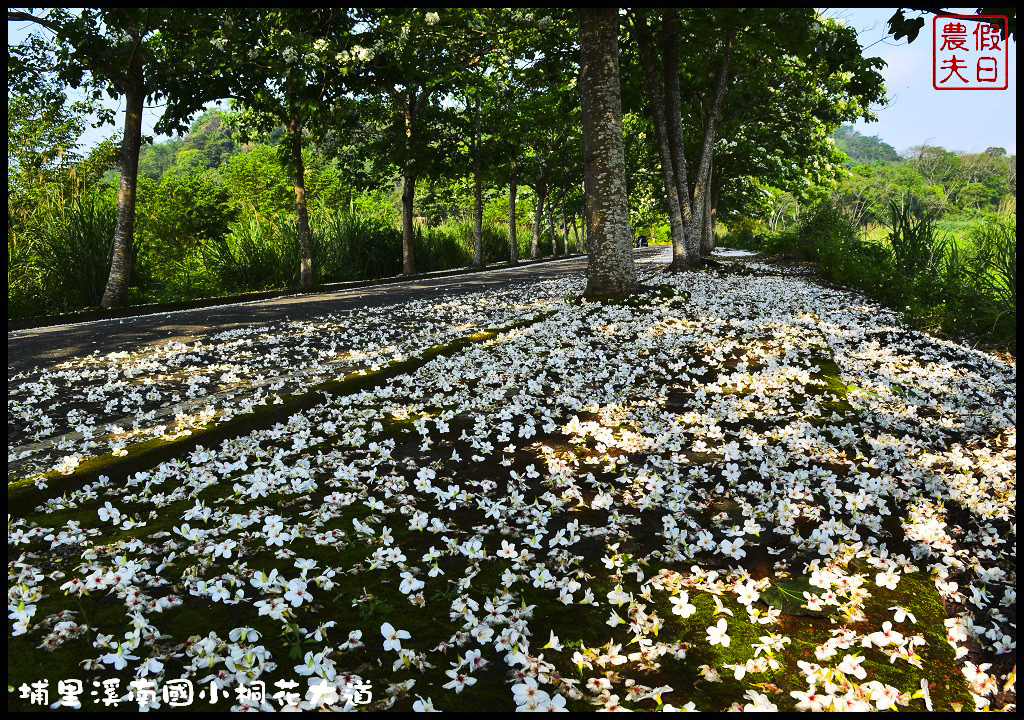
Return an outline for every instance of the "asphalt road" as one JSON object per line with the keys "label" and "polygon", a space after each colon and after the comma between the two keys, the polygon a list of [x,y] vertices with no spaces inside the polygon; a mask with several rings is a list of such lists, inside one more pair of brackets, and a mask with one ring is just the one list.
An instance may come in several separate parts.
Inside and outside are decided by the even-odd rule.
{"label": "asphalt road", "polygon": [[[264,324],[280,320],[305,320],[351,308],[386,305],[412,300],[472,293],[503,288],[516,283],[545,280],[583,274],[588,260],[582,257],[444,277],[424,276],[403,282],[310,294],[297,295],[218,306],[28,329],[8,333],[8,376],[37,367],[49,367],[72,358],[89,355],[97,351],[101,354],[135,350],[150,344],[165,344],[170,341],[187,342],[232,328],[252,324]],[[634,250],[641,278],[671,261],[671,247],[653,247]]]}

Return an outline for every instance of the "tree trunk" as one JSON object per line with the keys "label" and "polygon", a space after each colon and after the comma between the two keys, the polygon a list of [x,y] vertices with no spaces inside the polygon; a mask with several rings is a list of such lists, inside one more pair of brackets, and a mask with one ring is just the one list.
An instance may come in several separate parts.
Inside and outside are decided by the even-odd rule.
{"label": "tree trunk", "polygon": [[626,187],[617,43],[619,23],[617,9],[587,9],[580,10],[581,63],[579,77],[583,113],[583,134],[588,139],[584,161],[585,196],[589,199],[588,216],[590,255],[588,265],[585,297],[629,295],[637,290],[637,282],[630,237],[628,201]]}
{"label": "tree trunk", "polygon": [[735,35],[735,30],[728,30],[726,36],[725,48],[719,72],[716,77],[711,105],[705,123],[703,144],[692,201],[693,215],[691,219],[689,237],[698,243],[694,249],[698,254],[700,250],[699,241],[703,231],[705,203],[705,196],[709,192],[711,160],[715,136],[716,124],[728,82],[728,71]]}
{"label": "tree trunk", "polygon": [[547,202],[547,207],[549,227],[549,236],[552,246],[552,255],[556,257],[559,255],[557,244],[557,240],[555,232],[552,203],[549,195]]}
{"label": "tree trunk", "polygon": [[682,241],[677,245],[673,236],[673,256],[672,269],[683,270],[693,266],[696,261],[692,240],[689,235],[692,210],[683,134],[682,130],[678,43],[679,25],[677,9],[666,10],[665,21],[665,44],[663,68],[666,99],[666,120],[669,149],[683,224],[681,233]]}
{"label": "tree trunk", "polygon": [[403,275],[410,276],[415,274],[414,234],[413,219],[415,187],[415,173],[408,164],[403,174],[402,201],[403,238]]}
{"label": "tree trunk", "polygon": [[416,173],[414,166],[413,153],[413,122],[419,102],[414,88],[410,88],[404,102],[405,128],[405,151],[403,173],[402,203],[403,239],[403,275],[410,276],[416,273],[414,244],[415,240],[413,222]]}
{"label": "tree trunk", "polygon": [[713,187],[710,197],[709,222],[709,252],[713,252],[716,247],[715,227],[716,221],[717,205],[721,190],[720,183],[717,187]]}
{"label": "tree trunk", "polygon": [[546,182],[547,170],[546,166],[542,166],[536,188],[536,203],[531,244],[531,259],[537,259],[539,252],[539,245],[540,229],[543,216],[543,208],[546,197]]}
{"label": "tree trunk", "polygon": [[[668,119],[671,115],[668,109],[658,76],[654,44],[643,10],[637,10],[633,26],[633,34],[639,47],[642,66],[650,102],[647,104],[656,130],[656,141],[662,172],[662,179],[665,187],[673,249],[672,270],[686,270],[690,265],[685,240],[685,221],[681,207],[676,174],[681,171],[685,175],[685,164],[677,170],[673,158],[672,148],[669,138]],[[678,105],[678,83],[676,79],[676,101]],[[671,85],[671,80],[666,76],[666,83]],[[666,68],[670,65],[666,58]]]}
{"label": "tree trunk", "polygon": [[574,250],[576,254],[580,254],[582,251],[582,245],[580,231],[576,220],[576,216],[574,213],[571,217],[571,222],[574,239]]}
{"label": "tree trunk", "polygon": [[711,253],[713,249],[712,224],[712,191],[705,192],[705,201],[703,211],[704,222],[701,237],[700,253],[702,258],[708,257]]}
{"label": "tree trunk", "polygon": [[475,221],[474,267],[481,270],[484,266],[483,245],[483,236],[482,169],[480,154],[481,150],[481,110],[479,90],[476,95],[476,117],[474,143],[474,185]]}
{"label": "tree trunk", "polygon": [[118,199],[117,221],[113,238],[111,267],[100,306],[108,309],[125,307],[127,300],[127,294],[133,262],[133,237],[139,155],[141,144],[141,132],[144,92],[141,74],[141,68],[137,68],[131,83],[126,90],[126,105],[124,131],[121,152],[121,176]]}
{"label": "tree trunk", "polygon": [[510,237],[509,242],[510,264],[515,265],[518,259],[517,220],[516,200],[517,190],[517,186],[516,163],[514,158],[511,163],[510,194],[509,193],[510,208]]}
{"label": "tree trunk", "polygon": [[[580,220],[580,229],[582,245],[582,252],[589,256],[590,238],[588,224],[588,220],[590,216],[590,201],[586,194],[584,181],[583,186],[583,205]],[[584,152],[584,159],[589,155],[588,147],[589,146],[587,138],[584,136],[583,140]]]}
{"label": "tree trunk", "polygon": [[299,287],[305,290],[314,287],[314,279],[311,236],[310,231],[304,181],[304,165],[302,155],[302,144],[301,127],[297,116],[293,116],[287,127],[293,173],[293,182],[296,204],[298,238],[300,253],[300,270]]}
{"label": "tree trunk", "polygon": [[563,238],[563,249],[565,255],[569,255],[569,230],[567,220],[564,196],[561,205],[561,226]]}
{"label": "tree trunk", "polygon": [[482,193],[482,174],[479,163],[476,163],[474,169],[474,191],[475,213],[474,261],[474,267],[478,269],[484,269],[483,240],[483,216]]}

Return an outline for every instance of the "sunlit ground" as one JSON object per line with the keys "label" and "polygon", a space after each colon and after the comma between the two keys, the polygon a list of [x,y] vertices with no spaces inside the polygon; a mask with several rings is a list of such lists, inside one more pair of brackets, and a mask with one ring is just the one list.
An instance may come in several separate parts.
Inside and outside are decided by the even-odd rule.
{"label": "sunlit ground", "polygon": [[[197,694],[190,709],[208,709],[212,682],[221,709],[358,708],[405,710],[841,710],[1013,708],[1015,653],[1015,367],[977,351],[921,335],[857,296],[758,271],[654,276],[646,295],[623,304],[578,304],[582,281],[573,278],[445,301],[423,302],[223,334],[198,344],[76,361],[11,379],[9,401],[9,706],[16,709],[48,705],[73,704],[76,678],[83,709],[102,709],[105,694],[123,709],[185,705],[164,688],[187,678]],[[204,433],[233,417],[236,430],[204,448]]]}

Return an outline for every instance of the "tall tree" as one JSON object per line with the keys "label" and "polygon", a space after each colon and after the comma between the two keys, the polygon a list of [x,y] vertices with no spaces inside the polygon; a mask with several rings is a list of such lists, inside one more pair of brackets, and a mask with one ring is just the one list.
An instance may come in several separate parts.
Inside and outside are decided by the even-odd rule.
{"label": "tall tree", "polygon": [[291,173],[300,255],[299,287],[311,289],[316,283],[305,179],[304,144],[310,131],[324,127],[332,116],[333,103],[344,91],[344,79],[350,68],[360,66],[369,59],[368,51],[355,45],[350,33],[355,21],[350,14],[338,9],[270,9],[261,11],[229,10],[221,27],[211,44],[223,54],[223,61],[231,70],[223,80],[223,91],[242,111],[233,116],[234,125],[244,137],[283,126],[285,130],[279,149],[281,160]]}
{"label": "tall tree", "polygon": [[416,181],[437,158],[431,156],[429,144],[437,138],[430,133],[429,124],[439,117],[438,108],[440,98],[455,89],[467,65],[477,61],[476,50],[468,43],[462,30],[473,26],[463,17],[469,10],[449,9],[442,12],[413,9],[358,10],[358,36],[367,47],[372,47],[373,56],[349,89],[361,100],[367,119],[372,119],[381,129],[378,147],[380,153],[399,168],[402,186],[403,274],[410,275],[416,272],[413,225]]}
{"label": "tall tree", "polygon": [[509,191],[509,263],[516,264],[518,260],[518,212],[517,203],[525,116],[520,105],[524,90],[519,65],[519,59],[524,47],[527,28],[520,10],[492,9],[492,19],[498,30],[494,37],[493,74],[495,81],[495,122],[502,130],[495,139],[495,154],[505,161],[499,165],[499,172],[504,168]]}
{"label": "tall tree", "polygon": [[[737,191],[739,178],[749,178],[800,197],[815,187],[831,183],[843,160],[828,136],[843,122],[874,118],[871,106],[884,100],[884,85],[879,70],[881,59],[864,57],[854,30],[805,9],[791,9],[783,11],[750,11],[745,19],[747,24],[737,40],[732,84],[718,120],[721,140],[714,144],[710,212],[714,215],[722,192]],[[710,215],[702,228],[702,237],[711,238]],[[772,14],[778,17],[782,12],[786,23],[771,23]],[[695,122],[690,132],[696,137],[703,129]]]}
{"label": "tall tree", "polygon": [[[692,218],[685,169],[685,158],[681,146],[681,129],[675,126],[680,114],[678,92],[678,59],[675,49],[677,42],[676,33],[669,33],[665,44],[663,73],[659,74],[659,66],[655,41],[648,23],[646,11],[638,8],[631,15],[631,32],[639,50],[644,80],[648,96],[647,108],[653,122],[667,206],[673,250],[673,269],[687,269],[691,264],[685,236],[688,219]],[[670,17],[674,17],[674,10],[669,10]]]}
{"label": "tall tree", "polygon": [[[705,39],[697,59],[703,63],[706,55],[719,58],[716,72],[711,73],[711,91],[704,106],[703,119],[704,131],[696,161],[691,169],[693,177],[688,172],[684,139],[680,79],[680,48],[694,49],[693,45],[681,42],[681,28],[678,9],[663,10],[657,38],[650,25],[648,13],[641,9],[630,14],[631,32],[638,46],[644,82],[648,95],[647,107],[654,124],[666,193],[673,244],[672,269],[684,270],[699,263],[701,231],[710,184],[711,162],[717,120],[729,81],[729,68],[736,36],[735,26],[704,27],[703,37],[721,38],[721,49],[716,53]],[[659,58],[657,47],[663,48]]]}
{"label": "tall tree", "polygon": [[23,218],[40,204],[39,190],[50,185],[56,180],[67,176],[67,171],[79,158],[79,138],[86,126],[85,116],[91,110],[85,102],[69,103],[63,87],[57,83],[51,71],[53,49],[40,37],[32,56],[38,63],[20,64],[9,54],[8,63],[8,206],[9,228],[14,217]]}
{"label": "tall tree", "polygon": [[620,296],[636,292],[637,280],[633,258],[625,175],[618,54],[618,10],[601,8],[580,10],[580,35],[581,57],[579,82],[582,108],[585,162],[584,177],[586,190],[589,257],[585,297],[609,295]]}
{"label": "tall tree", "polygon": [[[492,63],[496,55],[497,43],[493,20],[498,11],[493,8],[461,11],[449,18],[451,39],[450,48],[463,56],[466,63],[464,70],[454,77],[454,93],[463,99],[461,112],[451,112],[450,129],[458,135],[457,142],[470,169],[473,188],[474,268],[484,268],[483,239],[483,192],[485,168],[491,166],[493,139],[492,131],[496,80]],[[461,163],[451,163],[456,167],[443,174],[452,177],[452,170],[462,173],[466,166]]]}
{"label": "tall tree", "polygon": [[[781,10],[729,9],[689,14],[682,23],[679,10],[665,10],[659,15],[638,10],[631,13],[631,33],[635,38],[648,101],[645,105],[654,123],[665,185],[671,185],[669,175],[677,181],[675,198],[667,191],[670,221],[673,231],[674,265],[680,268],[695,262],[711,248],[711,224],[722,190],[745,165],[753,172],[784,165],[778,172],[788,175],[790,166],[799,170],[799,180],[831,157],[826,138],[842,118],[870,117],[868,105],[881,99],[880,59],[863,57],[854,32],[825,21],[809,8]],[[682,101],[686,111],[677,121],[676,98]],[[679,212],[673,206],[678,198]]]}
{"label": "tall tree", "polygon": [[[90,99],[98,99],[104,91],[111,97],[124,99],[125,111],[120,158],[121,177],[111,266],[101,304],[105,308],[122,307],[126,302],[132,266],[138,162],[142,138],[142,113],[145,100],[164,97],[177,101],[168,104],[155,129],[159,132],[180,128],[205,101],[201,96],[202,86],[190,81],[201,62],[192,43],[179,42],[179,53],[167,53],[165,45],[167,38],[199,38],[210,29],[210,15],[204,12],[182,13],[178,10],[145,8],[87,8],[74,12],[56,7],[39,16],[23,11],[8,11],[8,21],[34,23],[52,33],[57,45],[55,69],[61,82],[76,88],[85,88]],[[36,46],[26,43],[9,50],[9,58],[14,57],[13,71],[17,74]],[[103,116],[102,120],[113,120],[110,113]]]}
{"label": "tall tree", "polygon": [[692,215],[687,233],[687,239],[690,243],[688,248],[698,259],[710,252],[709,238],[711,233],[709,224],[711,217],[711,169],[717,125],[727,87],[730,81],[729,68],[737,31],[733,28],[726,28],[723,33],[724,37],[720,66],[714,78],[710,101],[702,117],[703,135],[699,159],[695,165],[696,175],[691,198]]}

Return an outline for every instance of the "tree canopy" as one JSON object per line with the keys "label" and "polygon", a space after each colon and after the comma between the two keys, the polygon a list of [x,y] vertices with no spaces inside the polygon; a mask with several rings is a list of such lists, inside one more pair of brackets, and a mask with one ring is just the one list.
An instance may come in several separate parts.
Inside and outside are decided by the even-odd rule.
{"label": "tree canopy", "polygon": [[[317,265],[316,234],[307,195],[327,172],[338,178],[327,193],[315,188],[323,211],[354,210],[366,192],[397,194],[403,273],[422,270],[416,256],[422,225],[464,216],[448,207],[471,202],[473,264],[481,266],[494,251],[485,247],[487,206],[500,201],[507,218],[507,258],[567,250],[570,225],[579,249],[594,230],[586,211],[587,122],[581,111],[579,22],[576,11],[528,9],[273,9],[204,9],[188,16],[162,9],[9,11],[9,21],[31,22],[46,32],[10,49],[11,124],[20,147],[36,146],[35,161],[15,147],[14,165],[46,167],[73,158],[75,118],[58,114],[62,87],[83,87],[91,100],[102,94],[124,98],[126,109],[118,166],[121,189],[106,307],[125,303],[131,278],[137,177],[160,184],[175,173],[181,188],[224,186],[230,198],[242,193],[257,212],[289,213],[294,217],[299,287],[311,288],[325,276]],[[669,228],[680,270],[707,255],[715,212],[742,207],[764,185],[797,195],[834,178],[842,159],[828,138],[843,122],[871,117],[871,106],[881,98],[880,60],[863,56],[853,31],[825,19],[810,9],[633,9],[615,14],[623,114],[622,201],[628,209],[626,230]],[[141,137],[140,114],[143,101],[163,104],[158,130],[186,132],[183,140],[147,146]],[[49,102],[48,135],[26,136],[31,103]],[[28,97],[31,74],[53,70],[47,91]],[[521,197],[527,199],[532,227],[520,250]],[[208,109],[213,100],[231,100],[230,113]],[[205,183],[191,184],[185,177],[207,174]],[[179,188],[158,197],[185,198]],[[417,184],[430,189],[417,198]]]}

